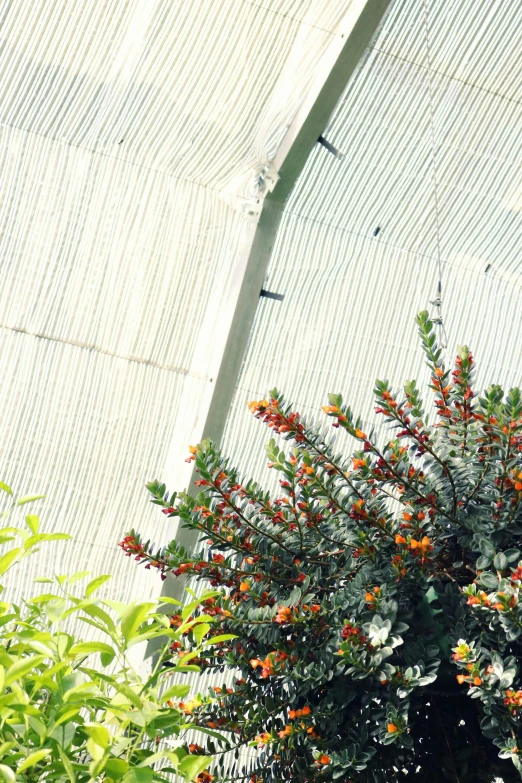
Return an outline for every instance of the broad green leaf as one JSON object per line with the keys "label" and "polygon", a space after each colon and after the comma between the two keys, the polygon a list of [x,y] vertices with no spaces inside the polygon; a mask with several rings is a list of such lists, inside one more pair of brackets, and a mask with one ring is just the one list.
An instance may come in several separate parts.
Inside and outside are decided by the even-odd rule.
{"label": "broad green leaf", "polygon": [[4,688],[5,680],[5,670],[4,666],[0,663],[0,692],[2,692]]}
{"label": "broad green leaf", "polygon": [[128,770],[122,779],[122,783],[149,783],[153,780],[154,774],[153,770],[147,767],[141,767]]}
{"label": "broad green leaf", "polygon": [[5,765],[0,764],[0,777],[3,779],[4,783],[15,783],[16,779],[15,774],[12,769]]}
{"label": "broad green leaf", "polygon": [[76,730],[76,725],[72,722],[67,722],[66,724],[55,727],[53,731],[48,735],[52,738],[56,740],[63,749],[68,748],[74,737]]}
{"label": "broad green leaf", "polygon": [[98,746],[104,749],[107,748],[110,743],[110,736],[109,732],[107,728],[97,723],[90,724],[85,724],[85,730],[86,732]]}
{"label": "broad green leaf", "polygon": [[182,611],[182,620],[186,620],[192,613],[201,603],[200,599],[195,600],[186,605]]}
{"label": "broad green leaf", "polygon": [[3,758],[11,749],[11,748],[15,747],[16,743],[12,741],[8,741],[0,744],[0,758]]}
{"label": "broad green leaf", "polygon": [[39,523],[39,517],[35,515],[27,515],[25,518],[26,523],[30,531],[34,534],[38,533]]}
{"label": "broad green leaf", "polygon": [[0,490],[2,490],[8,494],[12,496],[13,492],[11,488],[5,483],[4,482],[0,482]]}
{"label": "broad green leaf", "polygon": [[0,544],[8,543],[9,542],[15,540],[15,535],[12,533],[4,531],[0,531]]}
{"label": "broad green leaf", "polygon": [[23,497],[18,499],[17,504],[20,506],[43,498],[46,496],[39,494],[41,495],[33,495],[25,496]]}
{"label": "broad green leaf", "polygon": [[111,578],[111,574],[105,574],[97,577],[91,581],[89,583],[86,587],[85,592],[86,597],[90,596],[102,585]]}
{"label": "broad green leaf", "polygon": [[58,595],[49,593],[43,593],[31,599],[30,599],[29,603],[39,604],[42,603],[44,604],[50,601],[60,599]]}
{"label": "broad green leaf", "polygon": [[58,598],[45,604],[45,611],[49,619],[53,623],[58,623],[62,617],[66,607],[66,603],[64,599]]}
{"label": "broad green leaf", "polygon": [[144,620],[150,611],[155,607],[155,603],[141,603],[130,606],[122,613],[121,629],[124,637],[128,642],[133,637]]}
{"label": "broad green leaf", "polygon": [[215,645],[224,641],[227,641],[238,638],[237,635],[231,634],[222,634],[203,641],[203,646],[208,647]]}
{"label": "broad green leaf", "polygon": [[193,780],[208,767],[212,759],[208,756],[187,755],[180,761],[179,768],[179,774],[183,776],[186,783]]}
{"label": "broad green leaf", "polygon": [[46,541],[65,540],[70,540],[71,538],[70,534],[60,533],[47,534],[43,533],[38,533],[26,539],[24,546],[25,551],[26,551],[42,542]]}
{"label": "broad green leaf", "polygon": [[171,604],[179,606],[182,605],[182,602],[176,599],[165,596],[161,596],[161,603],[164,604]]}
{"label": "broad green leaf", "polygon": [[74,770],[71,762],[69,758],[60,745],[58,745],[58,751],[63,765],[68,778],[69,778],[70,783],[75,783],[75,779]]}
{"label": "broad green leaf", "polygon": [[164,703],[165,702],[173,698],[183,698],[187,696],[190,691],[191,687],[190,685],[180,684],[176,684],[168,689],[162,694],[161,699]]}
{"label": "broad green leaf", "polygon": [[43,748],[32,753],[18,766],[17,771],[18,773],[22,772],[27,769],[34,766],[39,763],[42,759],[51,754],[51,748]]}
{"label": "broad green leaf", "polygon": [[84,578],[90,574],[90,572],[86,571],[79,571],[68,577],[68,582],[70,585],[74,584]]}
{"label": "broad green leaf", "polygon": [[[97,605],[81,605],[80,607],[86,614],[99,620],[104,623],[109,633],[115,633],[116,627],[112,618],[107,612]],[[80,619],[85,620],[85,618],[80,617]]]}
{"label": "broad green leaf", "polygon": [[106,763],[105,767],[105,771],[106,775],[114,780],[118,780],[123,777],[129,769],[129,764],[125,760],[116,758],[110,758]]}
{"label": "broad green leaf", "polygon": [[200,644],[205,636],[209,631],[211,626],[205,623],[201,623],[197,625],[192,629],[193,635],[198,645]]}
{"label": "broad green leaf", "polygon": [[6,573],[6,572],[19,555],[23,553],[23,549],[19,547],[8,551],[0,558],[0,576]]}
{"label": "broad green leaf", "polygon": [[75,707],[71,707],[67,706],[65,710],[55,721],[49,734],[54,734],[54,730],[66,722],[79,715],[79,712],[81,708],[81,704]]}
{"label": "broad green leaf", "polygon": [[21,659],[10,666],[5,675],[5,685],[9,685],[13,682],[23,677],[42,663],[45,658],[44,654]]}
{"label": "broad green leaf", "polygon": [[114,688],[119,692],[125,696],[137,709],[141,710],[143,705],[137,694],[133,691],[131,687],[123,683],[113,683]]}
{"label": "broad green leaf", "polygon": [[83,642],[72,646],[70,649],[68,654],[75,657],[79,656],[88,655],[92,653],[102,653],[107,663],[103,665],[107,665],[115,658],[115,650],[108,644],[101,642]]}

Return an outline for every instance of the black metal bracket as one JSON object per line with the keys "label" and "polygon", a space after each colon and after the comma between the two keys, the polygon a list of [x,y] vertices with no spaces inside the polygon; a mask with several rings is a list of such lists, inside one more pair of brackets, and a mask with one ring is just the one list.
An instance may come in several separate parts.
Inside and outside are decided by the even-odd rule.
{"label": "black metal bracket", "polygon": [[264,289],[261,289],[260,293],[260,297],[264,297],[280,301],[283,301],[284,297],[284,295],[271,292]]}
{"label": "black metal bracket", "polygon": [[323,147],[337,158],[337,159],[342,160],[345,155],[339,151],[329,142],[321,135],[317,140]]}

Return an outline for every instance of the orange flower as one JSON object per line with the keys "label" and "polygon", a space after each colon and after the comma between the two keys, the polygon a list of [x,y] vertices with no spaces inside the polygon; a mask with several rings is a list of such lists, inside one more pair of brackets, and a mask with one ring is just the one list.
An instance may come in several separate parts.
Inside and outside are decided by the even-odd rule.
{"label": "orange flower", "polygon": [[240,584],[239,589],[241,592],[248,592],[250,588],[250,584],[248,582],[244,581],[243,580]]}
{"label": "orange flower", "polygon": [[297,713],[296,710],[290,710],[289,713],[289,719],[293,720],[294,719],[297,717]]}
{"label": "orange flower", "polygon": [[466,680],[466,676],[462,674],[460,674],[456,676],[458,683],[462,685]]}
{"label": "orange flower", "polygon": [[367,603],[372,603],[376,601],[375,597],[372,593],[368,592],[366,592],[365,597],[365,599]]}
{"label": "orange flower", "polygon": [[398,545],[407,543],[405,538],[401,535],[400,534],[396,534],[395,539],[395,543]]}
{"label": "orange flower", "polygon": [[340,412],[338,406],[333,405],[335,406],[322,406],[322,408],[323,412],[327,414],[327,415],[331,413],[336,413]]}
{"label": "orange flower", "polygon": [[321,606],[317,604],[313,604],[310,608],[310,611],[316,613],[320,611],[321,607]]}
{"label": "orange flower", "polygon": [[479,676],[475,676],[473,680],[473,682],[475,686],[479,686],[482,684],[482,680]]}
{"label": "orange flower", "polygon": [[258,749],[263,747],[271,741],[271,737],[270,733],[266,732],[263,732],[255,737],[255,741],[257,742]]}
{"label": "orange flower", "polygon": [[356,470],[360,468],[366,467],[366,463],[364,459],[361,459],[353,458],[353,469]]}
{"label": "orange flower", "polygon": [[412,517],[412,514],[408,512],[404,512],[403,515],[404,520],[407,521],[411,521]]}
{"label": "orange flower", "polygon": [[394,724],[393,723],[389,723],[387,726],[387,732],[391,734],[394,733],[396,733],[398,731],[398,727]]}
{"label": "orange flower", "polygon": [[281,739],[292,734],[292,728],[290,725],[286,725],[283,731],[278,732],[278,735]]}
{"label": "orange flower", "polygon": [[302,708],[301,713],[304,717],[304,715],[309,715],[311,712],[311,708],[307,705]]}
{"label": "orange flower", "polygon": [[320,765],[327,765],[329,764],[331,760],[329,756],[323,754],[319,756],[319,758],[315,761]]}
{"label": "orange flower", "polygon": [[362,430],[358,429],[356,429],[355,432],[355,436],[359,439],[366,440],[367,436]]}
{"label": "orange flower", "polygon": [[379,586],[375,586],[377,587],[374,587],[373,592],[378,595],[380,593],[381,589]]}
{"label": "orange flower", "polygon": [[274,621],[280,624],[290,623],[292,619],[292,611],[290,607],[279,607],[276,615]]}
{"label": "orange flower", "polygon": [[444,375],[444,371],[439,367],[438,366],[435,370],[436,376],[439,378],[443,376]]}
{"label": "orange flower", "polygon": [[250,664],[254,669],[261,665],[261,661],[259,659],[253,658],[254,659],[250,659]]}

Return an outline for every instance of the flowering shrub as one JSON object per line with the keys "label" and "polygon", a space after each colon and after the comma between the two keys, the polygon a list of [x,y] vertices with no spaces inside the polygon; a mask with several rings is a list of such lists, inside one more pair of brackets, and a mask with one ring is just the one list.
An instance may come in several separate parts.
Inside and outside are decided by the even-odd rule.
{"label": "flowering shrub", "polygon": [[[396,391],[385,381],[375,382],[376,412],[393,430],[392,440],[367,432],[339,395],[331,395],[324,412],[333,427],[346,430],[357,446],[350,457],[339,455],[325,429],[311,426],[274,391],[268,399],[248,404],[252,413],[291,446],[286,452],[272,439],[267,448],[270,468],[280,473],[281,496],[273,498],[253,481],[244,483],[228,460],[208,441],[191,448],[201,494],[168,497],[165,486],[155,482],[148,487],[162,511],[201,533],[201,550],[191,555],[174,541],[158,551],[131,530],[121,545],[128,555],[163,574],[190,575],[219,590],[203,610],[218,619],[209,631],[216,645],[198,656],[200,667],[234,675],[233,688],[216,687],[189,709],[198,725],[227,731],[236,747],[246,743],[260,750],[242,769],[219,767],[211,771],[220,780],[246,780],[256,783],[341,781],[491,781],[499,775],[505,782],[519,780],[522,767],[522,679],[518,662],[522,646],[522,556],[518,546],[522,533],[522,398],[518,388],[505,394],[495,385],[478,397],[473,390],[474,358],[466,346],[459,349],[453,370],[445,368],[429,316],[424,311],[416,317],[434,396],[435,421],[430,425],[415,381]],[[191,649],[190,633],[180,640],[180,656]],[[225,640],[222,634],[237,634],[237,639]]]}
{"label": "flowering shrub", "polygon": [[[190,628],[204,647],[203,636],[188,619],[175,628],[153,602],[125,605],[115,601],[97,599],[94,594],[110,578],[107,574],[93,578],[80,588],[90,574],[82,572],[37,580],[49,585],[49,591],[18,603],[0,602],[0,780],[4,783],[95,783],[168,783],[174,771],[187,782],[207,783],[211,779],[206,769],[211,759],[203,753],[194,754],[183,739],[188,727],[186,716],[172,701],[188,694],[190,685],[168,682],[173,669],[162,667],[178,637]],[[0,547],[7,548],[0,556],[0,579],[47,541],[71,538],[66,534],[40,533],[38,516],[26,515],[24,527],[0,527]],[[129,654],[135,644],[151,639],[163,640],[154,671],[143,676],[133,669]],[[100,639],[87,641],[81,635],[82,626],[94,627]],[[10,511],[17,511],[39,495],[13,501]],[[12,496],[12,489],[0,481],[0,490]],[[197,625],[208,628],[203,615]],[[180,663],[178,672],[188,668]]]}

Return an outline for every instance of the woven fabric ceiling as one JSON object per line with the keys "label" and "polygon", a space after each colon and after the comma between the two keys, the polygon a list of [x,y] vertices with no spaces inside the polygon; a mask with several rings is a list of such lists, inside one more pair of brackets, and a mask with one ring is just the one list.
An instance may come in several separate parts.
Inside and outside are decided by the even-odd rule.
{"label": "woven fabric ceiling", "polygon": [[244,401],[263,398],[274,385],[283,391],[301,413],[318,418],[328,392],[340,392],[369,425],[374,421],[372,388],[376,377],[387,378],[397,387],[410,378],[427,379],[414,324],[415,312],[427,308],[436,316],[439,311],[430,304],[442,279],[442,312],[450,357],[458,344],[470,344],[479,365],[477,386],[497,381],[507,387],[522,384],[522,347],[518,337],[522,305],[522,7],[516,3],[431,0],[395,0],[382,30],[372,43],[323,135],[345,156],[341,161],[317,144],[284,212],[265,287],[284,296],[283,302],[262,298],[225,434],[224,449],[246,473],[267,482],[263,445],[270,435],[249,413]]}
{"label": "woven fabric ceiling", "polygon": [[1,478],[21,493],[42,492],[47,497],[40,509],[46,528],[70,532],[75,540],[42,550],[42,558],[24,572],[23,583],[36,571],[113,570],[112,595],[124,600],[158,594],[160,585],[145,572],[138,574],[115,547],[123,531],[134,525],[160,540],[168,529],[149,506],[143,484],[172,468],[171,484],[184,488],[188,466],[171,458],[174,438],[184,451],[211,395],[223,311],[227,307],[234,270],[251,217],[262,197],[262,177],[313,79],[321,59],[350,4],[350,0],[265,0],[256,3],[245,0],[86,0],[63,3],[58,0],[6,1],[0,11],[0,366]]}

